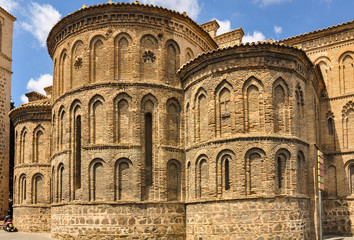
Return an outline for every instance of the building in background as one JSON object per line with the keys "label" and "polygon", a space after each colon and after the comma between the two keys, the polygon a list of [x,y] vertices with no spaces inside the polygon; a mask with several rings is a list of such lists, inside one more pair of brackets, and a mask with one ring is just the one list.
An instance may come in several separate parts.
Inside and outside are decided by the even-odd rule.
{"label": "building in background", "polygon": [[48,51],[53,61],[53,87],[46,88],[47,96],[34,92],[27,93],[29,102],[11,111],[10,116],[15,126],[14,217],[18,229],[26,231],[49,231],[59,239],[116,238],[143,239],[221,239],[225,238],[264,239],[315,239],[318,225],[316,200],[318,191],[315,174],[318,149],[325,153],[326,179],[324,226],[326,233],[353,233],[354,173],[354,153],[351,147],[354,143],[353,74],[353,61],[354,23],[350,22],[330,28],[277,42],[269,41],[242,45],[243,30],[239,29],[217,36],[218,23],[214,21],[199,25],[185,14],[159,7],[137,3],[110,3],[82,8],[60,20],[52,29],[47,40]]}
{"label": "building in background", "polygon": [[0,219],[2,219],[8,214],[9,204],[9,156],[10,134],[10,120],[8,114],[10,110],[11,92],[12,58],[12,46],[13,28],[13,24],[16,18],[0,7]]}

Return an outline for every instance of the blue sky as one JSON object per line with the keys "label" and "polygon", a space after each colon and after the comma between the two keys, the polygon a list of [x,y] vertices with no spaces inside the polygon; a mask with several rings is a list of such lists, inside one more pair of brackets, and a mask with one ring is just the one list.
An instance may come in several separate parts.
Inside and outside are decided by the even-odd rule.
{"label": "blue sky", "polygon": [[[246,35],[243,41],[257,41],[271,38],[276,40],[285,38],[349,21],[354,20],[354,0],[140,0],[140,2],[164,6],[181,12],[186,11],[188,15],[200,24],[214,19],[218,20],[221,27],[219,33],[242,27]],[[12,98],[16,106],[26,101],[24,93],[35,90],[43,93],[43,87],[51,85],[52,77],[52,61],[49,56],[45,45],[46,37],[51,27],[61,18],[79,9],[84,3],[88,6],[108,2],[101,0],[0,0],[0,6],[6,9],[17,18],[14,26],[13,55]]]}

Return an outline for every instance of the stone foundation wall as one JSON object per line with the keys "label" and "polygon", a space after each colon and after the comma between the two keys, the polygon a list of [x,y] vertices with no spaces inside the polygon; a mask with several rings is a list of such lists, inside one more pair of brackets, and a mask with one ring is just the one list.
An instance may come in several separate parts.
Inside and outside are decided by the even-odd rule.
{"label": "stone foundation wall", "polygon": [[72,239],[98,239],[102,240],[119,239],[169,239],[174,240],[185,239],[185,209],[184,204],[176,203],[127,203],[125,204],[92,204],[60,205],[52,206],[52,233],[53,237],[63,240]]}
{"label": "stone foundation wall", "polygon": [[354,199],[327,199],[323,201],[323,218],[322,216],[323,228],[324,234],[337,234],[350,235],[354,234],[354,225],[351,224],[354,223]]}
{"label": "stone foundation wall", "polygon": [[309,199],[283,198],[277,198],[273,199],[256,199],[234,200],[212,202],[187,204],[186,209],[186,228],[187,240],[197,239],[198,240],[212,240],[216,239],[220,240],[233,239],[257,240],[274,239],[310,239],[310,232]]}
{"label": "stone foundation wall", "polygon": [[19,231],[30,232],[50,232],[50,218],[51,210],[49,206],[14,206],[13,211],[15,217],[14,217],[13,221],[14,225]]}

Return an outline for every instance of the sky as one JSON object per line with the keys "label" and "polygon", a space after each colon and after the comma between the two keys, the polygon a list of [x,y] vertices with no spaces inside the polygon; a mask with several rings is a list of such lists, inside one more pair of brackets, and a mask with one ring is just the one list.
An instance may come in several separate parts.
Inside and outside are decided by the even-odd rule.
{"label": "sky", "polygon": [[[270,38],[278,40],[354,20],[354,0],[140,0],[140,3],[147,3],[164,7],[186,13],[199,24],[215,19],[219,22],[220,28],[216,34],[220,34],[241,27],[245,33],[244,42],[262,41]],[[108,0],[0,0],[0,6],[15,16],[17,20],[14,25],[13,45],[12,86],[11,95],[16,107],[27,101],[25,93],[31,91],[44,92],[43,88],[52,84],[52,73],[53,63],[47,51],[46,44],[46,39],[51,27],[63,17],[81,8],[84,3],[88,6],[108,2]]]}

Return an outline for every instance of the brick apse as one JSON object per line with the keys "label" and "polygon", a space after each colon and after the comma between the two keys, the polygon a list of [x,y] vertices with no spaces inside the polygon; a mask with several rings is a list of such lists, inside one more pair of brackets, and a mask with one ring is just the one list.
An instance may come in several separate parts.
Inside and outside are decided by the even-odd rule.
{"label": "brick apse", "polygon": [[28,93],[29,102],[11,111],[10,116],[15,125],[14,219],[18,228],[24,231],[46,231],[61,239],[315,239],[318,220],[316,209],[317,192],[314,175],[318,148],[326,154],[326,180],[324,224],[326,233],[352,233],[352,193],[354,189],[354,157],[352,145],[354,141],[353,66],[353,22],[275,42],[270,41],[242,45],[243,30],[239,29],[217,36],[218,25],[215,20],[199,26],[185,14],[151,5],[109,2],[105,4],[82,8],[60,20],[52,29],[47,40],[48,51],[53,61],[53,86],[46,88],[47,95],[32,92]]}

